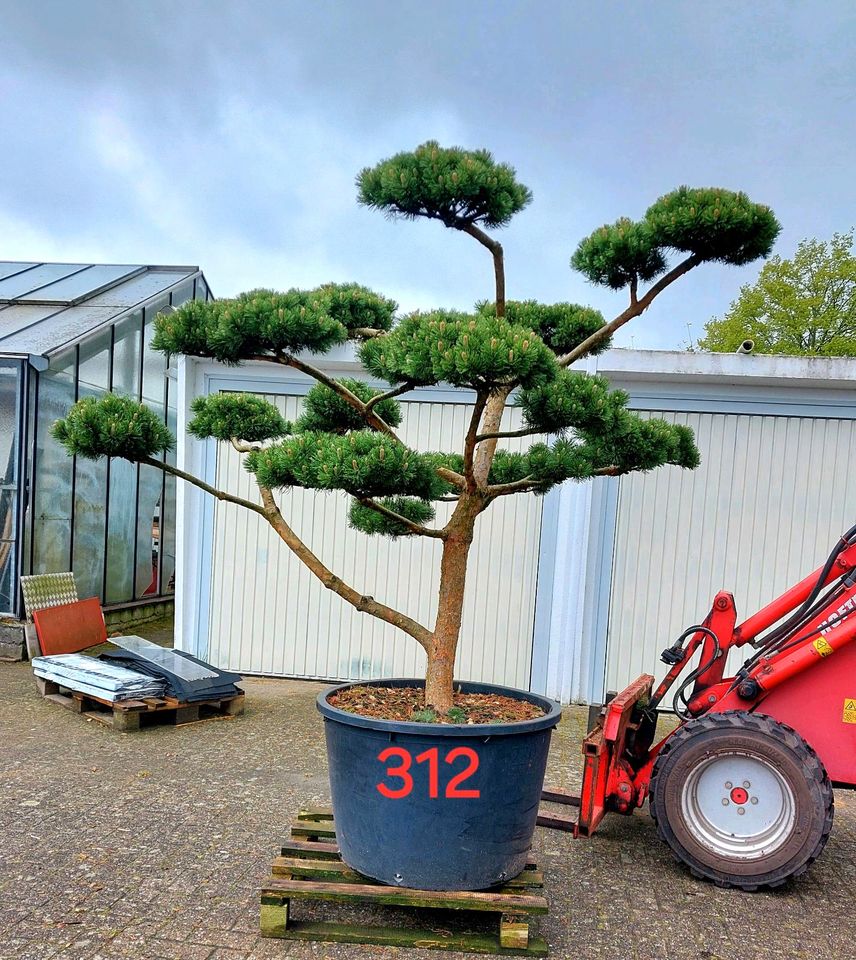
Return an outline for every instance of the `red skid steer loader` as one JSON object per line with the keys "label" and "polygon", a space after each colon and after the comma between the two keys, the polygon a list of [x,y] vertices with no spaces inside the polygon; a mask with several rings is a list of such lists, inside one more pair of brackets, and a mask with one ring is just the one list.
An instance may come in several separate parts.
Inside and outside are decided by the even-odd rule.
{"label": "red skid steer loader", "polygon": [[[823,850],[833,822],[833,786],[856,787],[856,589],[856,525],[840,539],[824,565],[739,626],[733,595],[720,591],[703,623],[688,628],[660,657],[671,668],[655,691],[653,677],[645,674],[604,705],[583,743],[584,771],[581,795],[546,789],[542,799],[580,807],[576,819],[541,811],[538,823],[572,832],[574,837],[591,837],[607,812],[630,814],[647,799],[660,836],[695,876],[750,891],[777,886],[804,872]],[[672,707],[681,724],[655,743],[658,709],[673,686]],[[728,651],[749,645],[754,649],[733,677],[723,677]],[[689,669],[698,650],[698,665]]]}

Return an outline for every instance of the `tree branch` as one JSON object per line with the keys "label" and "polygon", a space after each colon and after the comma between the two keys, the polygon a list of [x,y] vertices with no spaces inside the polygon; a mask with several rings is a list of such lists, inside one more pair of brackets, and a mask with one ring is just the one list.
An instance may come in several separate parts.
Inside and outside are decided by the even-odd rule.
{"label": "tree branch", "polygon": [[386,331],[372,328],[364,328],[354,328],[348,331],[350,336],[354,338],[366,339],[372,339],[386,335]]}
{"label": "tree branch", "polygon": [[370,413],[376,405],[385,400],[393,398],[407,392],[412,389],[416,385],[411,381],[407,381],[394,388],[382,393],[376,395],[368,400],[365,406],[366,413]]}
{"label": "tree branch", "polygon": [[496,439],[509,439],[530,436],[546,432],[542,429],[529,427],[525,427],[512,431],[500,431],[496,432],[479,434],[476,438],[476,444],[487,440]]}
{"label": "tree branch", "polygon": [[694,254],[677,265],[648,290],[641,299],[634,299],[631,284],[631,305],[608,324],[600,328],[572,350],[558,359],[559,366],[567,366],[587,354],[602,341],[609,338],[613,333],[630,320],[644,312],[659,293],[680,277],[702,262],[701,258]]}
{"label": "tree branch", "polygon": [[488,400],[488,394],[481,391],[477,393],[475,405],[465,439],[463,472],[468,491],[473,492],[478,488],[473,472],[475,447],[478,441],[478,431],[483,413]]}
{"label": "tree branch", "polygon": [[234,449],[240,453],[258,452],[262,449],[261,447],[243,442],[236,438],[230,438],[230,442]]}
{"label": "tree branch", "polygon": [[344,385],[318,368],[290,354],[251,355],[248,359],[253,361],[272,362],[292,367],[301,371],[335,392],[366,419],[368,425],[392,438],[398,442],[402,442],[392,429],[376,413],[366,412],[366,404]]}
{"label": "tree branch", "polygon": [[[525,477],[518,481],[490,486],[487,489],[487,494],[491,499],[502,496],[524,492],[531,492],[550,485],[549,481],[539,481],[531,477]],[[614,465],[594,470],[589,477],[573,479],[583,480],[601,476],[619,476],[629,471]]]}
{"label": "tree branch", "polygon": [[[489,398],[485,407],[483,422],[483,429],[485,434],[495,433],[499,430],[507,399],[511,391],[511,387],[505,387],[493,393]],[[474,457],[473,470],[473,475],[477,488],[486,488],[489,474],[496,450],[497,444],[497,439],[490,439],[480,446]]]}
{"label": "tree branch", "polygon": [[431,632],[409,616],[359,592],[336,576],[303,542],[286,522],[269,488],[259,485],[263,506],[254,508],[265,517],[286,545],[326,588],[337,594],[356,609],[399,628],[410,635],[427,651],[431,640]]}
{"label": "tree branch", "polygon": [[487,494],[490,498],[494,498],[508,495],[520,492],[529,492],[536,489],[540,486],[544,486],[544,481],[539,482],[531,477],[525,477],[520,480],[503,484],[499,484],[488,486],[487,490]]}
{"label": "tree branch", "polygon": [[165,462],[146,457],[138,462],[160,469],[201,489],[219,500],[234,503],[260,514],[264,515],[263,508],[258,504],[218,489],[206,483],[195,476]]}
{"label": "tree branch", "polygon": [[445,539],[446,535],[444,531],[426,527],[401,515],[372,499],[367,497],[355,496],[357,501],[393,521],[400,524],[408,529],[413,533],[422,536],[441,539]]}
{"label": "tree branch", "polygon": [[501,244],[479,228],[472,222],[458,218],[454,223],[455,228],[471,235],[490,251],[494,260],[495,283],[496,293],[495,300],[497,317],[505,317],[505,293],[504,254]]}

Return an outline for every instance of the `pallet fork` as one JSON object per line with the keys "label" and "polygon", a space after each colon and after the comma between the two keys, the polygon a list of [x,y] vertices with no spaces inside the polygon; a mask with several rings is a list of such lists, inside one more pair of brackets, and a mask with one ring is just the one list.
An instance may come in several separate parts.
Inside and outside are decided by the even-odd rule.
{"label": "pallet fork", "polygon": [[[608,812],[629,814],[649,800],[659,835],[696,876],[749,890],[776,886],[805,871],[822,850],[831,829],[833,812],[832,785],[856,787],[856,581],[856,525],[840,539],[824,565],[739,626],[733,595],[720,591],[704,623],[688,628],[661,656],[670,669],[655,690],[653,675],[643,675],[599,709],[583,744],[583,782],[579,796],[561,790],[545,789],[542,800],[580,808],[576,818],[541,809],[538,824],[590,838]],[[655,743],[660,704],[677,683],[671,706],[681,723]],[[728,653],[749,644],[755,649],[734,676],[723,677]]]}

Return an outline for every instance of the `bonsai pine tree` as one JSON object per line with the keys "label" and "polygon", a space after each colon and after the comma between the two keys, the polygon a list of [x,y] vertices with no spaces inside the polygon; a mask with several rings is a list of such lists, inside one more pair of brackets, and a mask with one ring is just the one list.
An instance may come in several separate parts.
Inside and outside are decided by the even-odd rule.
{"label": "bonsai pine tree", "polygon": [[[435,308],[398,317],[396,303],[357,284],[332,284],[311,290],[253,290],[231,299],[189,303],[157,319],[153,347],[172,354],[214,358],[228,364],[271,362],[297,369],[315,380],[298,419],[290,424],[264,399],[233,394],[199,397],[193,403],[192,435],[230,443],[240,451],[258,486],[259,501],[244,500],[156,459],[173,441],[156,415],[127,398],[82,399],[55,427],[55,436],[78,457],[117,456],[158,467],[215,495],[260,514],[325,586],[362,612],[398,627],[423,647],[427,656],[425,704],[444,714],[453,706],[453,673],[461,626],[469,555],[480,515],[501,497],[540,494],[565,481],[651,470],[667,463],[693,469],[700,460],[690,429],[658,419],[643,419],[627,410],[627,394],[610,388],[606,379],[571,368],[575,362],[607,348],[616,330],[645,311],[670,284],[705,261],[743,264],[768,254],[780,228],[771,211],[737,192],[682,187],[656,201],[640,220],[623,219],[597,229],[579,244],[570,264],[592,282],[629,293],[627,307],[608,323],[598,311],[577,304],[506,300],[502,245],[492,235],[530,202],[531,194],[508,165],[496,163],[489,152],[447,148],[431,141],[358,173],[358,202],[395,218],[439,220],[445,227],[468,234],[488,250],[493,263],[494,295],[470,312]],[[292,487],[342,491],[350,497],[350,525],[370,536],[435,538],[443,543],[436,622],[425,624],[344,582],[297,536],[275,495]],[[402,442],[396,431],[403,415],[397,397],[441,382],[469,392],[472,402],[468,426],[458,449],[419,453]],[[351,339],[368,377],[335,380],[311,358]],[[504,438],[549,436],[514,454],[499,447]],[[503,414],[509,402],[521,407],[524,427],[504,431]],[[446,524],[433,523],[437,502],[454,503]]]}

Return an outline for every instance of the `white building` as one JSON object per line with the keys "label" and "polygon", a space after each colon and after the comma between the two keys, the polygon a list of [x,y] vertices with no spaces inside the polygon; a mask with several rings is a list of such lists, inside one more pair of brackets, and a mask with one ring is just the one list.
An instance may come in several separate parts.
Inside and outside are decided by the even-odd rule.
{"label": "white building", "polygon": [[[856,370],[855,360],[612,350],[584,364],[629,392],[633,408],[693,426],[704,462],[695,472],[666,467],[648,474],[566,484],[543,497],[517,496],[498,501],[480,518],[471,566],[457,677],[532,689],[568,702],[596,702],[645,671],[662,675],[659,654],[685,627],[703,620],[718,589],[734,592],[739,612],[748,616],[822,563],[836,538],[856,520]],[[409,637],[355,610],[321,586],[290,553],[260,517],[179,484],[176,611],[177,646],[245,674],[333,679],[420,675],[423,653]],[[286,518],[330,567],[350,583],[430,625],[436,605],[439,542],[416,537],[395,541],[368,537],[347,528],[345,495],[293,489],[281,497]],[[178,367],[179,465],[221,487],[253,497],[255,485],[230,447],[185,436],[192,397],[224,390],[264,393],[292,418],[312,381],[295,371],[275,365],[232,367],[186,358]],[[471,396],[437,387],[406,394],[402,438],[418,449],[460,449]],[[325,369],[337,375],[360,375],[351,353],[345,348],[325,357]],[[510,409],[502,426],[513,429],[519,412]]]}

